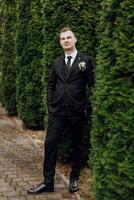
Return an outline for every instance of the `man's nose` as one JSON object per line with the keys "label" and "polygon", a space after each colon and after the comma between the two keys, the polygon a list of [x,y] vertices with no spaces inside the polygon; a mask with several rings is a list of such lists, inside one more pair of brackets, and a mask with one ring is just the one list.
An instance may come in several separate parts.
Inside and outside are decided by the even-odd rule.
{"label": "man's nose", "polygon": [[65,42],[69,41],[67,40],[69,39],[65,38]]}

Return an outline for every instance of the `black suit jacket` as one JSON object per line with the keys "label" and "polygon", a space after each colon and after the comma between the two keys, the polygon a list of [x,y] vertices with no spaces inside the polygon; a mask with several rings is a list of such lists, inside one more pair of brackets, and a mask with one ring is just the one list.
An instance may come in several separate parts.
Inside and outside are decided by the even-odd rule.
{"label": "black suit jacket", "polygon": [[[48,111],[52,113],[58,112],[59,109],[61,105],[68,104],[72,112],[76,112],[76,113],[80,112],[84,110],[87,103],[88,102],[87,98],[86,87],[87,84],[90,89],[93,85],[94,80],[93,75],[93,64],[90,57],[86,55],[81,54],[78,52],[76,57],[68,73],[67,74],[65,60],[64,56],[59,57],[54,61],[54,65],[48,82],[47,91]],[[83,71],[78,67],[80,66],[83,61],[85,65],[85,69]]]}

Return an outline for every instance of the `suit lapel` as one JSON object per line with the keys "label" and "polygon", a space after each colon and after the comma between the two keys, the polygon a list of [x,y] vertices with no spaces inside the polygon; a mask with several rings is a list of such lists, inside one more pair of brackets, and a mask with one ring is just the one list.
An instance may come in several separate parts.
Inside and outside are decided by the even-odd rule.
{"label": "suit lapel", "polygon": [[58,66],[57,69],[58,73],[63,81],[66,81],[66,77],[65,66],[65,60],[64,56],[61,56],[59,60]]}
{"label": "suit lapel", "polygon": [[76,70],[78,66],[79,61],[81,60],[80,53],[78,52],[74,61],[72,64],[71,68],[69,72],[68,79],[73,75]]}
{"label": "suit lapel", "polygon": [[69,72],[65,71],[67,70],[66,68],[65,59],[64,55],[60,57],[59,63],[58,66],[57,70],[58,68],[58,73],[63,81],[65,82],[66,81],[69,79],[70,79],[70,78],[75,72],[77,69],[79,61],[80,63],[81,58],[81,54],[78,52],[74,61],[72,64],[71,68]]}

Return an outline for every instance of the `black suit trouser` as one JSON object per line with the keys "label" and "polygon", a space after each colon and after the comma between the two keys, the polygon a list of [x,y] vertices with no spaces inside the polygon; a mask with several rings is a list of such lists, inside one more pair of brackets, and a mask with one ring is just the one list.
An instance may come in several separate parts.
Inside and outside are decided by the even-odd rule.
{"label": "black suit trouser", "polygon": [[57,158],[57,152],[60,139],[63,132],[66,128],[67,125],[69,125],[70,134],[71,134],[72,145],[72,149],[73,149],[71,157],[72,157],[72,162],[71,164],[72,170],[69,177],[78,179],[79,177],[81,167],[82,147],[82,139],[83,125],[84,113],[79,113],[73,114],[66,108],[67,109],[62,109],[56,114],[50,114],[48,124],[48,128],[46,137],[45,141],[45,145],[44,150],[45,148],[45,154],[43,167],[43,171],[44,179],[46,184],[53,184],[54,182],[54,177],[56,164]]}

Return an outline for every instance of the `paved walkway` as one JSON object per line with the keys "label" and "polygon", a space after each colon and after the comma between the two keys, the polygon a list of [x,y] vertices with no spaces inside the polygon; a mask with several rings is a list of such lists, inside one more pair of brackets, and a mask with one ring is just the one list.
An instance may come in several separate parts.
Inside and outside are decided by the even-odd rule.
{"label": "paved walkway", "polygon": [[55,182],[55,192],[38,195],[27,195],[27,190],[30,187],[39,183],[43,180],[42,173],[43,149],[39,149],[34,146],[28,137],[17,130],[16,127],[15,121],[11,120],[11,119],[6,117],[4,112],[0,108],[0,200],[73,200],[80,199],[78,194],[72,194],[68,192],[68,186],[65,180],[60,174],[56,173]]}

